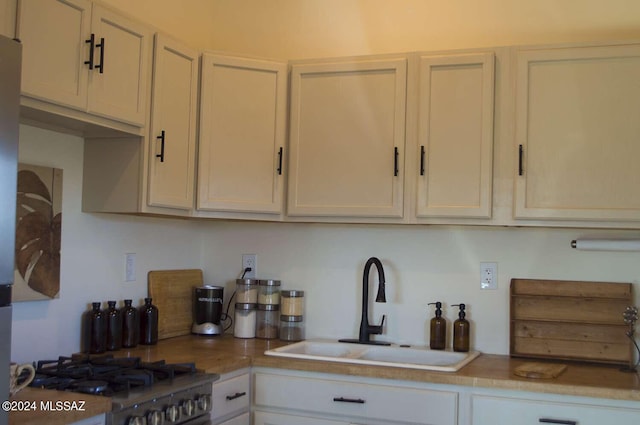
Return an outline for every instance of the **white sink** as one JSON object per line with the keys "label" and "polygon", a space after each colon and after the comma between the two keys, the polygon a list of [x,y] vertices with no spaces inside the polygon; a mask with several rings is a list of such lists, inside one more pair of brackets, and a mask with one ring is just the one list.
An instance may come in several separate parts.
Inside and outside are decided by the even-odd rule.
{"label": "white sink", "polygon": [[449,372],[455,372],[477,357],[480,353],[476,351],[463,353],[446,350],[433,350],[423,347],[381,346],[347,343],[343,343],[327,340],[308,340],[265,351],[266,355],[313,360],[319,360],[348,363],[386,366]]}

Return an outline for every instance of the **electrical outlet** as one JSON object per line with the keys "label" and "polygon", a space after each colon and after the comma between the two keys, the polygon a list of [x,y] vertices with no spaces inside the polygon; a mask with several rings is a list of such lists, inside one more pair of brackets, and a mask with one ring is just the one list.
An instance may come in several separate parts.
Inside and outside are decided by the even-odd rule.
{"label": "electrical outlet", "polygon": [[244,278],[255,278],[257,274],[257,254],[242,254],[242,267],[243,273],[246,268],[250,268],[252,269],[244,274]]}
{"label": "electrical outlet", "polygon": [[136,254],[134,253],[125,253],[125,282],[132,282],[136,281],[136,274],[135,270]]}
{"label": "electrical outlet", "polygon": [[493,262],[480,262],[481,285],[481,289],[497,289],[497,263]]}

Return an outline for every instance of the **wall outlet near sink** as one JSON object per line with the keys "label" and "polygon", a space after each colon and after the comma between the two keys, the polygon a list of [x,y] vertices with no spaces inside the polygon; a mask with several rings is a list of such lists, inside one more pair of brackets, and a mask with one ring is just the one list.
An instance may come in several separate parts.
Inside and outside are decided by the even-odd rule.
{"label": "wall outlet near sink", "polygon": [[243,271],[248,268],[251,268],[251,270],[244,273],[244,278],[255,278],[257,274],[257,254],[242,254],[242,269]]}
{"label": "wall outlet near sink", "polygon": [[481,262],[480,265],[481,289],[497,289],[497,262]]}

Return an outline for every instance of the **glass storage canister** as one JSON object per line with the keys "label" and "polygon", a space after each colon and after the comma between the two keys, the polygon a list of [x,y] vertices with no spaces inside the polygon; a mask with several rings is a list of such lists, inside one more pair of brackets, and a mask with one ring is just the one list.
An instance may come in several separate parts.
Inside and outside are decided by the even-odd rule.
{"label": "glass storage canister", "polygon": [[235,303],[234,330],[234,337],[239,338],[255,338],[256,334],[256,303]]}
{"label": "glass storage canister", "polygon": [[256,337],[264,339],[274,339],[278,338],[279,332],[279,323],[278,323],[280,315],[279,309],[279,305],[273,304],[258,304],[256,316]]}
{"label": "glass storage canister", "polygon": [[258,279],[248,279],[236,279],[236,303],[243,304],[254,304],[258,302]]}
{"label": "glass storage canister", "polygon": [[281,290],[281,314],[287,316],[304,316],[304,291],[300,290]]}
{"label": "glass storage canister", "polygon": [[280,325],[279,336],[280,340],[287,341],[301,341],[305,339],[305,331],[303,319],[303,316],[299,315],[280,315]]}
{"label": "glass storage canister", "polygon": [[258,294],[258,303],[267,305],[278,305],[280,302],[280,290],[281,282],[278,280],[259,280],[258,285],[259,285]]}

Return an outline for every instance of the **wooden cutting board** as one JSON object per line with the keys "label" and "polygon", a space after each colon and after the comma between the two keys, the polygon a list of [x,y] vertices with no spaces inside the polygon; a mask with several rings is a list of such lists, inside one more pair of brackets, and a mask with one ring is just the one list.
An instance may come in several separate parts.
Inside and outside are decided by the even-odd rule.
{"label": "wooden cutting board", "polygon": [[159,312],[158,327],[158,338],[161,339],[190,334],[193,321],[192,311],[193,305],[193,288],[203,286],[203,275],[201,269],[186,269],[184,270],[172,270],[152,271],[148,272],[148,292]]}
{"label": "wooden cutting board", "polygon": [[632,284],[624,283],[517,279],[511,280],[510,330],[510,354],[515,357],[521,357],[572,360],[601,363],[628,365],[633,354],[631,341],[626,336],[627,327],[623,320],[623,312],[627,306],[633,305]]}
{"label": "wooden cutting board", "polygon": [[567,369],[567,365],[563,364],[557,364],[533,362],[531,363],[526,363],[515,368],[514,373],[515,375],[527,378],[538,379],[551,379],[555,378],[561,374]]}

